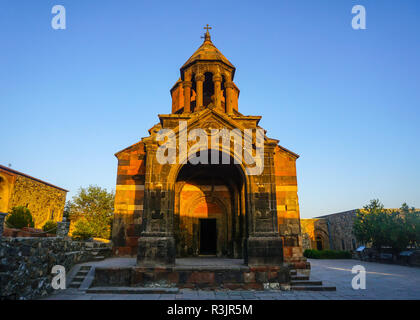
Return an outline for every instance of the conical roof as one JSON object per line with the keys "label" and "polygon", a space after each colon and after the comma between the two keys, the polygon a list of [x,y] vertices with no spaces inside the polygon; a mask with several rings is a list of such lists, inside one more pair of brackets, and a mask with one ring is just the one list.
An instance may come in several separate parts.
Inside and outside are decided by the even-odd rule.
{"label": "conical roof", "polygon": [[211,40],[210,34],[207,29],[204,39],[205,38],[204,42],[184,64],[181,68],[181,70],[185,69],[192,64],[197,61],[220,61],[232,68],[235,69],[235,68],[230,62],[214,45]]}

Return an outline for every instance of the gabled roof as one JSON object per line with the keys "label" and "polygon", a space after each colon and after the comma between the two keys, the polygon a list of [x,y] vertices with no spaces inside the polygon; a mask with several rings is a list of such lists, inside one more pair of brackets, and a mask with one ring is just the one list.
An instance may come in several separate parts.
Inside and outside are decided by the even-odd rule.
{"label": "gabled roof", "polygon": [[207,29],[204,42],[184,64],[181,68],[181,71],[187,67],[197,61],[220,61],[232,68],[235,69],[233,65],[214,45],[211,40],[209,33]]}
{"label": "gabled roof", "polygon": [[60,187],[56,186],[52,184],[39,179],[33,177],[18,171],[12,169],[8,167],[1,165],[0,166],[0,170],[3,170],[11,173],[14,174],[22,176],[49,186],[66,192],[70,192],[69,191]]}

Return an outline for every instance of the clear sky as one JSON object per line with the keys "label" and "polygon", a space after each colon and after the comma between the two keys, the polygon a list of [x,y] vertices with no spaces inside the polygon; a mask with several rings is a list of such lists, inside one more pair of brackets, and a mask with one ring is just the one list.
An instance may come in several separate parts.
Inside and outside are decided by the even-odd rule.
{"label": "clear sky", "polygon": [[[361,207],[373,198],[379,198],[386,207],[398,207],[404,202],[420,208],[420,1],[383,0],[233,1],[99,1],[90,0],[24,1],[0,0],[0,163],[70,190],[70,199],[79,187],[94,184],[110,189],[115,188],[117,163],[114,153],[140,140],[158,120],[157,114],[171,113],[171,103],[169,90],[179,76],[179,68],[201,44],[204,24],[210,23],[213,42],[236,67],[235,82],[240,89],[239,110],[246,115],[262,115],[261,126],[268,130],[269,136],[280,140],[280,144],[300,155],[297,165],[301,217],[306,218]],[[56,3],[66,7],[66,30],[54,30],[51,26],[51,9]],[[356,3],[366,7],[366,30],[353,30],[351,9]]]}

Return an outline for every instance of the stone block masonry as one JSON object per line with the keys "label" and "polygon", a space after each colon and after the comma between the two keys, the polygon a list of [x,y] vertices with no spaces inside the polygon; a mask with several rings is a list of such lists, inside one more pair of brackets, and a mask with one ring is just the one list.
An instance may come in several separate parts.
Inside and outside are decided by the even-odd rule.
{"label": "stone block masonry", "polygon": [[201,255],[214,255],[220,258],[244,259],[245,265],[270,267],[281,266],[284,262],[296,269],[309,270],[309,264],[303,256],[296,167],[297,154],[279,145],[279,140],[270,138],[259,124],[261,116],[246,116],[239,112],[238,105],[239,89],[234,83],[235,68],[213,44],[207,31],[203,43],[180,69],[181,77],[171,89],[172,109],[171,114],[158,114],[159,122],[148,130],[149,135],[115,154],[118,160],[114,217],[112,235],[114,254],[137,256],[137,267],[172,266],[176,257],[195,257]]}
{"label": "stone block masonry", "polygon": [[1,239],[3,234],[4,228],[4,222],[5,218],[7,215],[7,213],[4,213],[0,212],[0,239]]}
{"label": "stone block masonry", "polygon": [[202,266],[190,267],[175,266],[173,267],[124,267],[118,268],[96,267],[95,272],[95,278],[91,287],[173,287],[195,289],[227,289],[264,290],[266,286],[279,288],[290,284],[290,270],[287,266],[255,267],[242,266],[230,267]]}
{"label": "stone block masonry", "polygon": [[24,206],[30,210],[34,221],[34,227],[41,229],[48,220],[61,221],[63,217],[63,210],[65,205],[67,190],[60,188],[49,183],[0,165],[0,212],[9,212],[13,207]]}
{"label": "stone block masonry", "polygon": [[110,244],[95,242],[84,242],[74,241],[64,238],[0,238],[0,299],[22,299],[20,300],[33,299],[48,295],[54,290],[50,284],[54,275],[50,273],[54,265],[63,265],[68,273],[75,264],[94,260],[100,250],[100,255],[105,257],[111,254]]}

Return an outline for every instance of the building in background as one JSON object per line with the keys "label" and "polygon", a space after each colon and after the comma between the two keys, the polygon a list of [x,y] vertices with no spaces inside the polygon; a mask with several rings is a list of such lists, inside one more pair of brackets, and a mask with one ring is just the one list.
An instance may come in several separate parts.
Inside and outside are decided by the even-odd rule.
{"label": "building in background", "polygon": [[354,251],[361,244],[357,242],[353,232],[353,222],[357,213],[357,209],[321,216],[311,219],[301,219],[301,229],[304,249],[316,249],[321,250],[325,249]]}
{"label": "building in background", "polygon": [[64,189],[4,166],[0,165],[0,212],[9,212],[13,207],[20,206],[26,206],[30,211],[34,220],[35,228],[41,228],[48,220],[61,221],[63,217],[63,212],[68,191]]}
{"label": "building in background", "polygon": [[330,243],[327,222],[325,219],[314,218],[312,219],[301,219],[302,244],[303,250],[310,249],[315,249],[319,250],[330,249]]}

